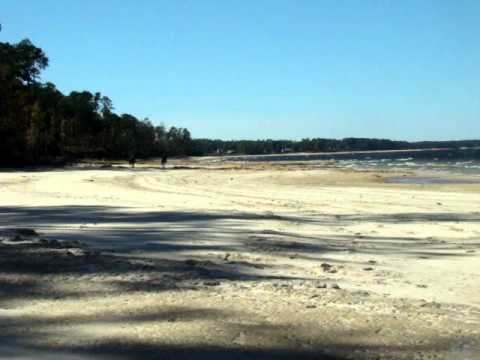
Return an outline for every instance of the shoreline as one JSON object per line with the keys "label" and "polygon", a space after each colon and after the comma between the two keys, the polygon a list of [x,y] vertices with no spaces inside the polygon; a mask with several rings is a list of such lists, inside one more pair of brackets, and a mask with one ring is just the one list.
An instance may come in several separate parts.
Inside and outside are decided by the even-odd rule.
{"label": "shoreline", "polygon": [[[269,157],[288,156],[319,156],[342,155],[358,155],[356,154],[364,155],[373,154],[371,155],[380,154],[394,154],[398,153],[419,152],[441,151],[460,150],[455,148],[429,148],[425,149],[417,149],[385,150],[376,150],[354,151],[343,151],[321,152],[288,152],[284,153],[262,154],[240,155],[220,155],[218,156],[229,160],[240,157],[243,158],[264,157],[267,158]],[[473,150],[478,148],[468,148]],[[214,157],[212,156],[205,156],[208,157]]]}

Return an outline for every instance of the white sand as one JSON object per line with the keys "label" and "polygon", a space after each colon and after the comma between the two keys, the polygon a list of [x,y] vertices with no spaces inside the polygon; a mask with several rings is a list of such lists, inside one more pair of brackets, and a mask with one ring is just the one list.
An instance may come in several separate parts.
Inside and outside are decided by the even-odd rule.
{"label": "white sand", "polygon": [[[152,170],[92,170],[0,173],[0,227],[31,227],[51,238],[82,241],[94,247],[122,255],[159,261],[182,261],[192,259],[223,265],[230,272],[220,279],[221,285],[186,293],[145,291],[120,293],[106,297],[88,293],[97,285],[80,285],[86,296],[73,298],[25,300],[21,310],[10,310],[8,317],[31,317],[39,321],[37,332],[60,334],[58,341],[62,350],[90,345],[97,340],[141,342],[156,345],[259,349],[263,350],[300,348],[307,351],[323,348],[341,357],[357,349],[356,358],[431,356],[449,358],[458,351],[466,358],[478,358],[480,320],[480,185],[444,185],[426,186],[383,184],[386,173],[363,173],[261,164],[238,169]],[[228,314],[171,323],[155,318],[152,312],[173,309],[199,309]],[[125,314],[145,313],[147,308],[151,321],[134,324]],[[67,319],[42,328],[41,319],[62,315]],[[52,338],[39,338],[31,342],[51,345]],[[59,290],[74,286],[66,281],[55,285]],[[72,319],[83,316],[87,319],[77,323]],[[463,328],[463,338],[454,332]],[[329,289],[336,283],[342,290]],[[106,317],[101,321],[94,321],[95,316]],[[121,274],[118,278],[124,282],[127,275]],[[52,300],[61,306],[52,308]],[[328,289],[316,288],[324,283]],[[330,328],[325,336],[325,323]]]}

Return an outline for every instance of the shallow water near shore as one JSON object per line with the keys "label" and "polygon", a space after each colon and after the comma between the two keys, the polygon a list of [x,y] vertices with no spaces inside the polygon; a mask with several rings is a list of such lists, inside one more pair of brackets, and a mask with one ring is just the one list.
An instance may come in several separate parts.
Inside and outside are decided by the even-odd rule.
{"label": "shallow water near shore", "polygon": [[233,159],[250,162],[268,161],[275,162],[290,162],[307,161],[313,164],[318,163],[319,167],[352,169],[353,170],[398,170],[403,171],[407,170],[436,172],[457,174],[462,175],[476,175],[480,176],[480,149],[450,149],[428,150],[394,151],[384,151],[337,153],[299,154],[291,154],[248,156],[240,156]]}
{"label": "shallow water near shore", "polygon": [[387,183],[398,184],[424,185],[439,185],[460,184],[480,184],[480,179],[456,179],[437,177],[422,177],[406,176],[401,177],[394,177],[386,181]]}

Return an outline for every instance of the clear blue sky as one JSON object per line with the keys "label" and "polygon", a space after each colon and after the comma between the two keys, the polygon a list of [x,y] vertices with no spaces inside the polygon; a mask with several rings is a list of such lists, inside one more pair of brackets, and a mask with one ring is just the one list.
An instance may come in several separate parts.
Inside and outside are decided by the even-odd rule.
{"label": "clear blue sky", "polygon": [[54,82],[62,91],[81,90],[99,91],[112,98],[117,112],[127,112],[141,118],[148,117],[154,122],[190,128],[194,137],[233,139],[325,137],[340,138],[350,136],[380,137],[410,140],[480,138],[480,0],[440,0],[330,0],[135,0],[70,1],[2,0],[0,6],[0,21],[3,25],[0,41],[14,42],[28,37],[50,57],[50,65],[42,80]]}

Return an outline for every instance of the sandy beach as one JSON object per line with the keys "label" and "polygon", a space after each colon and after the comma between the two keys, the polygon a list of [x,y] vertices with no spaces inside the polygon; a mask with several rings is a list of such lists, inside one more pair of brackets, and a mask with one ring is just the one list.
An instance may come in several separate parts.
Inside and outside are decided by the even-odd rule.
{"label": "sandy beach", "polygon": [[68,359],[257,359],[480,359],[480,184],[458,182],[450,184],[393,184],[387,180],[407,174],[382,171],[359,171],[314,167],[307,164],[220,162],[207,158],[172,162],[164,171],[153,163],[140,164],[135,170],[124,166],[101,169],[95,166],[29,171],[5,171],[0,174],[0,358],[40,359],[56,357]]}

